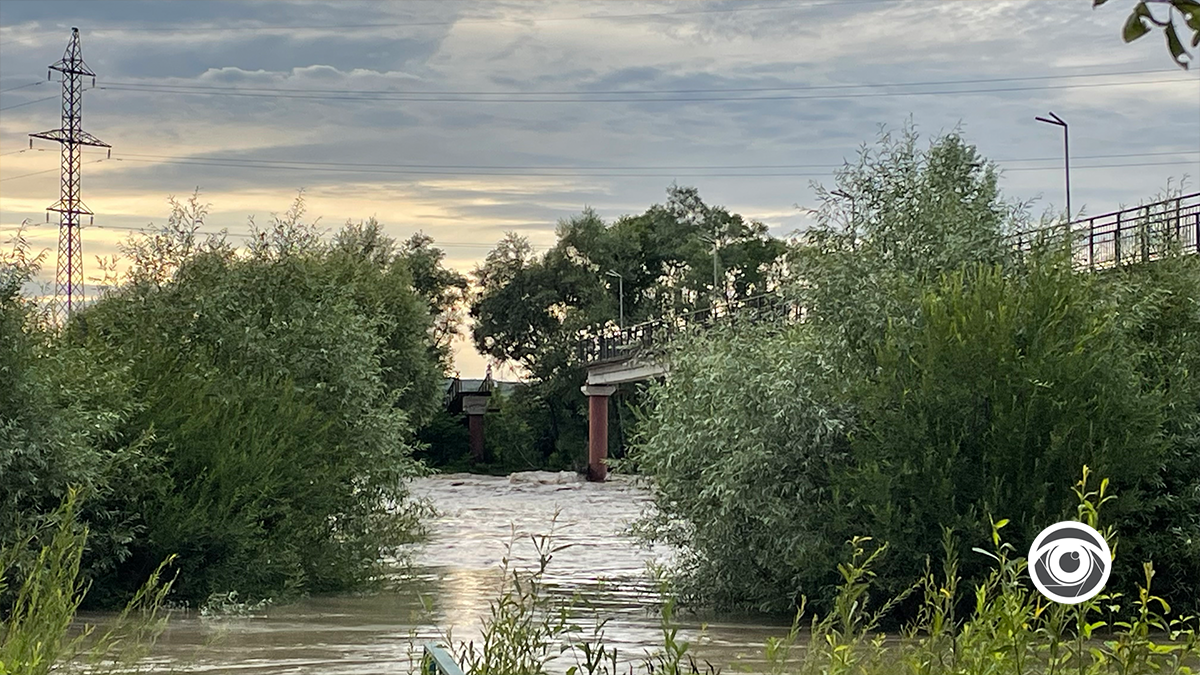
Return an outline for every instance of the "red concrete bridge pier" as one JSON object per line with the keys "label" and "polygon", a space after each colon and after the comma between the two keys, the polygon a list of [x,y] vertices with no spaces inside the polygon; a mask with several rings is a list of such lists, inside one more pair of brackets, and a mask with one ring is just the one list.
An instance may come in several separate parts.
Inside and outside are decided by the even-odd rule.
{"label": "red concrete bridge pier", "polygon": [[618,387],[614,385],[586,385],[580,388],[589,401],[588,427],[589,431],[588,435],[589,445],[587,479],[594,482],[606,481],[607,473],[608,426],[608,413],[609,399]]}

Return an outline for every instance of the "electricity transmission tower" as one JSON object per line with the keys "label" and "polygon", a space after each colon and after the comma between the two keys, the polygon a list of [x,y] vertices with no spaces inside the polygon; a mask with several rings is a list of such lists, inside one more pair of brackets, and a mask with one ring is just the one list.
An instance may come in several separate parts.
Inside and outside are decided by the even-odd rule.
{"label": "electricity transmission tower", "polygon": [[60,324],[65,323],[75,308],[83,303],[82,253],[80,231],[82,215],[94,215],[82,201],[80,195],[81,163],[82,146],[112,148],[82,129],[82,77],[91,77],[94,87],[95,76],[82,59],[79,30],[72,27],[72,36],[62,59],[48,68],[61,73],[62,91],[61,128],[31,135],[30,148],[35,137],[61,143],[61,181],[60,199],[46,210],[60,213],[59,237],[54,312]]}

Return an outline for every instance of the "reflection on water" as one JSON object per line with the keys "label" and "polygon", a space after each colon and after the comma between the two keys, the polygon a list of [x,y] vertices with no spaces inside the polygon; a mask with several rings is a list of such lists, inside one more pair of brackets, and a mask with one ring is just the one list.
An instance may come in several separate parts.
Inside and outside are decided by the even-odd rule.
{"label": "reflection on water", "polygon": [[[432,536],[412,551],[413,567],[392,592],[363,596],[314,598],[241,617],[201,618],[194,614],[174,616],[155,650],[155,669],[210,673],[389,675],[409,672],[414,647],[452,627],[454,641],[474,639],[502,580],[501,563],[514,540],[510,564],[526,569],[535,565],[537,554],[528,536],[553,533],[554,545],[568,547],[554,554],[546,578],[547,588],[567,596],[577,592],[609,622],[605,630],[607,643],[629,657],[659,643],[661,630],[654,609],[656,594],[646,572],[646,563],[664,554],[639,549],[622,531],[650,505],[647,493],[620,475],[603,484],[586,483],[569,474],[530,472],[507,477],[447,475],[413,481],[413,493],[430,499],[442,515],[431,524]],[[733,619],[709,623],[697,653],[730,671],[756,666],[764,639],[787,630],[778,623]],[[701,625],[684,619],[680,638],[696,641]]]}

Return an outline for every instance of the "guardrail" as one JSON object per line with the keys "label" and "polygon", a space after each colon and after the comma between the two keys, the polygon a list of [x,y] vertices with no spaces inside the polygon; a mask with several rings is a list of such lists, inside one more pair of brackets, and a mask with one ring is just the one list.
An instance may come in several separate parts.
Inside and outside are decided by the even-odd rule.
{"label": "guardrail", "polygon": [[471,393],[490,393],[494,387],[494,383],[489,372],[476,389],[472,390],[466,390],[463,386],[462,379],[457,377],[452,379],[443,397],[443,407],[449,406],[455,399],[464,394]]}
{"label": "guardrail", "polygon": [[[1029,252],[1036,241],[1069,238],[1076,265],[1094,270],[1159,259],[1175,251],[1200,254],[1200,192],[1083,219],[1069,223],[1016,233],[1007,238],[1017,251]],[[800,320],[804,310],[794,302],[772,292],[674,316],[582,335],[577,346],[577,358],[586,365],[623,361],[647,352],[692,328],[709,326],[741,317],[754,321],[766,319]]]}
{"label": "guardrail", "polygon": [[422,675],[464,675],[464,672],[459,665],[455,663],[453,657],[447,649],[433,643],[429,643],[424,646],[421,668]]}
{"label": "guardrail", "polygon": [[1149,262],[1169,255],[1172,251],[1200,254],[1200,192],[1074,221],[1066,226],[1055,226],[1018,233],[1011,236],[1010,241],[1018,251],[1029,251],[1036,240],[1047,238],[1054,240],[1069,238],[1076,265],[1092,269],[1107,269],[1125,264]]}
{"label": "guardrail", "polygon": [[798,320],[802,310],[792,301],[776,293],[766,293],[730,302],[718,303],[709,307],[624,327],[605,329],[596,334],[582,337],[577,346],[577,358],[589,365],[626,360],[652,349],[687,331],[733,321]]}

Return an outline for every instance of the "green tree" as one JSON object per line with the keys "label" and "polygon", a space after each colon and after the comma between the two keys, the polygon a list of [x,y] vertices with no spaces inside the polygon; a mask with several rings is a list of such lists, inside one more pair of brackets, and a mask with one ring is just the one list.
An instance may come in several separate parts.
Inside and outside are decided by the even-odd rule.
{"label": "green tree", "polygon": [[[43,256],[33,255],[27,241],[18,232],[9,251],[0,253],[0,476],[0,545],[18,556],[13,569],[27,569],[36,551],[20,549],[19,535],[37,528],[63,501],[72,487],[82,492],[78,511],[92,529],[84,564],[88,574],[114,569],[128,554],[128,543],[141,533],[136,504],[129,503],[147,482],[141,471],[153,462],[146,454],[146,434],[123,435],[120,430],[139,407],[128,364],[119,359],[94,354],[57,338],[44,305],[22,294],[22,289],[37,273]],[[0,593],[0,614],[11,599]]]}
{"label": "green tree", "polygon": [[[607,224],[591,209],[558,224],[556,245],[541,256],[535,255],[526,240],[509,233],[474,272],[479,291],[471,305],[476,348],[495,359],[520,362],[537,385],[536,397],[550,405],[548,434],[534,434],[544,440],[543,453],[576,453],[584,446],[586,413],[580,389],[584,375],[574,353],[581,334],[614,325],[621,312],[619,283],[623,288],[627,324],[759,294],[777,287],[783,272],[784,243],[770,236],[765,225],[703,202],[695,188],[670,187],[666,203],[652,206],[643,215],[623,216]],[[620,282],[608,272],[620,275]]]}
{"label": "green tree", "polygon": [[[967,546],[988,542],[991,517],[1013,519],[1005,534],[1020,548],[1042,527],[1071,515],[1073,476],[1084,463],[1110,478],[1122,497],[1112,506],[1123,545],[1113,586],[1136,577],[1120,559],[1170,561],[1171,599],[1186,606],[1200,596],[1200,572],[1197,568],[1196,451],[1200,394],[1191,383],[1200,323],[1196,261],[1170,259],[1154,266],[1101,275],[1072,270],[1070,253],[1052,239],[1038,243],[1033,253],[1017,255],[1004,235],[1025,225],[1024,208],[1004,201],[995,184],[995,171],[956,133],[937,138],[924,151],[911,128],[889,136],[838,175],[838,190],[825,190],[817,224],[795,254],[795,295],[808,311],[809,321],[790,327],[730,327],[681,342],[671,355],[671,378],[652,387],[630,460],[654,479],[659,517],[643,524],[649,537],[682,545],[682,583],[697,599],[783,610],[803,593],[820,604],[829,600],[842,541],[863,534],[891,544],[878,570],[880,585],[894,593],[906,587],[940,551],[941,526],[955,528]],[[970,579],[984,573],[980,559],[962,561]]]}
{"label": "green tree", "polygon": [[[1152,31],[1154,27],[1161,28],[1173,61],[1186,70],[1196,57],[1184,46],[1187,30],[1191,31],[1190,47],[1194,49],[1200,46],[1200,3],[1196,0],[1139,0],[1128,17],[1122,31],[1123,40],[1127,43],[1137,40]],[[1151,9],[1152,5],[1166,6],[1165,17],[1157,17]],[[1109,0],[1093,0],[1093,8],[1105,4]],[[1182,19],[1185,29],[1181,32],[1177,21],[1177,16]]]}
{"label": "green tree", "polygon": [[152,463],[142,470],[154,477],[138,497],[141,533],[128,544],[129,556],[96,584],[115,600],[133,591],[123,583],[167,555],[178,554],[181,580],[175,591],[183,599],[202,602],[210,593],[236,591],[245,598],[344,589],[364,584],[375,572],[382,556],[413,536],[415,512],[407,499],[403,479],[421,471],[411,454],[414,423],[436,410],[441,367],[431,343],[431,317],[403,261],[380,235],[375,247],[353,246],[368,234],[352,227],[329,245],[305,218],[303,200],[256,232],[245,251],[237,251],[219,237],[200,242],[194,236],[208,209],[196,199],[176,205],[167,227],[153,237],[135,239],[125,248],[133,263],[128,281],[76,316],[68,340],[100,358],[127,364],[139,405],[119,431],[124,440],[150,435]]}

